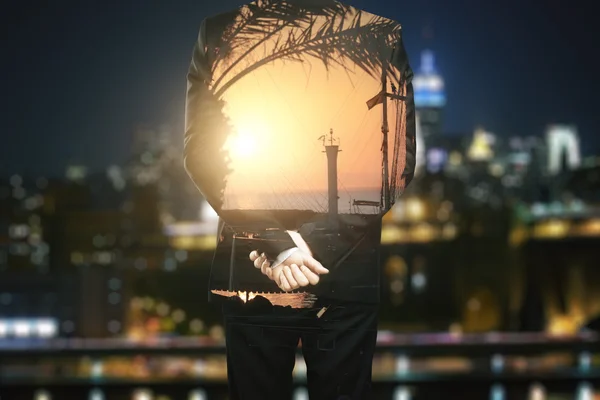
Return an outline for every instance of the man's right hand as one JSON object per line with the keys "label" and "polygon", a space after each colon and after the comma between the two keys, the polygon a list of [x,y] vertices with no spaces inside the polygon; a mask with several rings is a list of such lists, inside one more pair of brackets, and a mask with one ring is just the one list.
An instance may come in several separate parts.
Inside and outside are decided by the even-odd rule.
{"label": "man's right hand", "polygon": [[261,272],[275,282],[283,291],[289,291],[309,285],[316,285],[320,280],[319,275],[330,272],[320,263],[305,251],[299,248],[291,254],[279,264],[272,267],[265,254],[260,254],[256,251],[250,252],[250,260],[254,261],[254,266],[261,269]]}

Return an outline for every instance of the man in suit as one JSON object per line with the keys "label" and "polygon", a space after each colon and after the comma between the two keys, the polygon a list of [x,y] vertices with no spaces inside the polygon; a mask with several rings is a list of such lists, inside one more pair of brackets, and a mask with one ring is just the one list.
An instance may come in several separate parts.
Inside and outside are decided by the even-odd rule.
{"label": "man in suit", "polygon": [[[188,75],[184,161],[186,170],[200,191],[220,216],[218,238],[209,285],[209,300],[222,303],[225,322],[228,379],[231,400],[288,400],[293,390],[293,371],[299,342],[307,367],[307,384],[311,400],[367,399],[370,393],[372,361],[376,345],[380,271],[379,264],[382,217],[412,179],[415,162],[415,130],[412,73],[403,47],[398,23],[332,0],[260,0],[207,19],[202,22]],[[270,79],[261,86],[260,96],[272,99],[276,105],[292,101],[291,108],[317,124],[315,100],[345,89],[343,82],[323,79],[311,88],[313,95],[285,98],[275,87],[294,86],[297,76],[291,67],[282,64],[278,77],[269,67],[280,61],[311,63],[309,59],[318,59],[330,69],[337,65],[341,68],[337,74],[350,72],[355,65],[377,87],[382,72],[391,71],[400,103],[395,131],[392,172],[383,176],[392,188],[382,188],[381,161],[376,157],[363,168],[375,173],[355,173],[354,187],[369,186],[376,189],[370,196],[382,196],[381,206],[370,216],[349,209],[338,212],[337,173],[329,161],[329,211],[303,209],[312,199],[306,196],[302,202],[280,189],[281,171],[289,171],[297,188],[309,189],[310,180],[300,175],[312,167],[308,164],[282,164],[281,159],[301,159],[303,136],[296,126],[284,125],[289,139],[273,154],[266,154],[259,149],[234,167],[226,149],[235,115],[225,113],[225,103],[235,103],[248,94],[247,89],[234,90],[252,81],[243,78],[264,70]],[[344,155],[356,165],[364,161],[364,134],[345,138]],[[268,108],[255,110],[276,125],[276,111]],[[374,136],[368,145],[376,156],[382,146],[380,139]],[[344,117],[347,128],[360,125],[350,110]],[[272,189],[267,197],[255,193],[249,183]],[[367,103],[369,109],[386,101],[385,95],[379,94]],[[364,108],[363,93],[350,98],[349,103]],[[270,91],[264,88],[270,80],[276,86]],[[358,206],[380,202],[355,202]],[[242,198],[234,196],[235,188]]]}

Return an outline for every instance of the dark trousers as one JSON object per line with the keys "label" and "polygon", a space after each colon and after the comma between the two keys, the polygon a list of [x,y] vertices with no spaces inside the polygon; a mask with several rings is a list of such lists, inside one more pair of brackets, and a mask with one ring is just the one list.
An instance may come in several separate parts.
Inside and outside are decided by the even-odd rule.
{"label": "dark trousers", "polygon": [[[307,367],[307,383],[310,400],[359,400],[370,399],[373,354],[376,346],[378,305],[321,300],[311,309],[293,309],[289,307],[272,306],[265,298],[257,298],[245,304],[238,300],[225,301],[224,308],[228,379],[230,400],[288,400],[292,398],[294,365],[299,341]],[[329,305],[327,310],[319,319],[316,314],[324,305]]]}

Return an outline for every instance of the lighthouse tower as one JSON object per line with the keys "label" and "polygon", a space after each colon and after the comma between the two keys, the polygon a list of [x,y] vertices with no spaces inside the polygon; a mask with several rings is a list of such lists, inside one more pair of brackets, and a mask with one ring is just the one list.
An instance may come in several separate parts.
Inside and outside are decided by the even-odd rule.
{"label": "lighthouse tower", "polygon": [[329,139],[324,135],[320,138],[323,142],[327,158],[328,188],[328,215],[329,223],[333,225],[337,224],[338,218],[338,202],[337,171],[337,162],[338,154],[341,150],[339,148],[339,140],[335,140],[333,136],[333,129],[330,129]]}

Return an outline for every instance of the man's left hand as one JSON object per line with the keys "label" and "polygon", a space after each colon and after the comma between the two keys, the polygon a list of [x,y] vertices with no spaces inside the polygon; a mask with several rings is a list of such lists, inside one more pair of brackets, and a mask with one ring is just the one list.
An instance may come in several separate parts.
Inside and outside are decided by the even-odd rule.
{"label": "man's left hand", "polygon": [[290,291],[310,284],[315,285],[320,281],[319,274],[327,274],[329,271],[310,255],[302,249],[297,249],[281,263],[272,268],[265,254],[259,254],[256,250],[250,253],[249,258],[253,261],[256,268],[260,268],[262,273],[272,280],[284,291]]}

